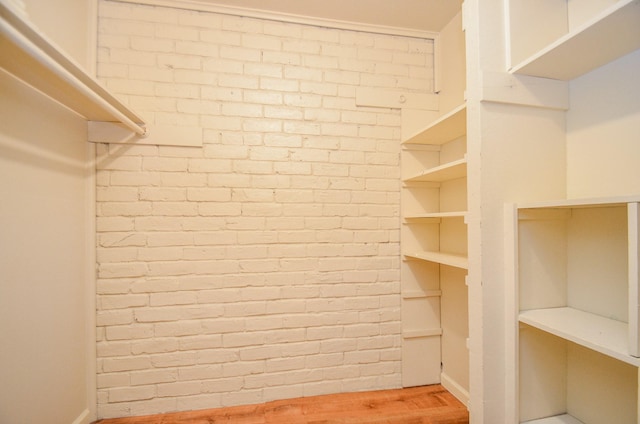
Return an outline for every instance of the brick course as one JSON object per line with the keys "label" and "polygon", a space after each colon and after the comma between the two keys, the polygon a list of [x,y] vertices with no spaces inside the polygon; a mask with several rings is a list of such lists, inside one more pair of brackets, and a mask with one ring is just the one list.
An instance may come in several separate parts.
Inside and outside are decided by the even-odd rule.
{"label": "brick course", "polygon": [[100,418],[216,407],[335,392],[400,387],[399,184],[400,115],[397,109],[355,107],[357,87],[430,92],[432,88],[433,41],[365,33],[195,11],[104,1],[100,2],[98,76],[109,88],[153,124],[203,127],[205,144],[202,148],[159,146],[99,146],[97,159],[98,303],[98,414]]}

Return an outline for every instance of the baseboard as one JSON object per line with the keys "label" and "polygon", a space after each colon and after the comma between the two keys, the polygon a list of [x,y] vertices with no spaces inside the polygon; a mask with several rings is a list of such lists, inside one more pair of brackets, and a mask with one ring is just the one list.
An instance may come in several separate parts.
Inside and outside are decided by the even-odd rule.
{"label": "baseboard", "polygon": [[90,421],[90,417],[91,413],[90,413],[89,409],[85,409],[72,423],[73,424],[88,424],[92,421]]}
{"label": "baseboard", "polygon": [[469,392],[454,380],[445,373],[441,373],[441,382],[442,386],[455,396],[459,400],[464,404],[468,406],[469,402]]}

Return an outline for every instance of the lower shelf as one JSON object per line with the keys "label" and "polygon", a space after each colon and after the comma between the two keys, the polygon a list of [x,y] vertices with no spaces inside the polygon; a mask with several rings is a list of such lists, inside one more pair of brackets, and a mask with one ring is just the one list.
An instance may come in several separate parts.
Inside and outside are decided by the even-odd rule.
{"label": "lower shelf", "polygon": [[581,421],[567,414],[563,414],[565,415],[561,415],[550,417],[529,421],[522,423],[523,424],[583,424]]}
{"label": "lower shelf", "polygon": [[578,344],[634,366],[640,366],[640,358],[629,356],[628,324],[568,307],[531,310],[520,312],[519,321]]}

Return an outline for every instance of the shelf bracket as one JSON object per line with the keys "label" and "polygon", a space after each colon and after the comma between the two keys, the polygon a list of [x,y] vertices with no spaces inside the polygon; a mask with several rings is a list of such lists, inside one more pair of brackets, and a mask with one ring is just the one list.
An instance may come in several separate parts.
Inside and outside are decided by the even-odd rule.
{"label": "shelf bracket", "polygon": [[156,126],[151,127],[145,136],[133,132],[124,124],[116,122],[94,121],[88,121],[88,141],[95,143],[126,144],[137,145],[155,145],[172,146],[201,147],[203,144],[203,139],[202,128],[196,127]]}

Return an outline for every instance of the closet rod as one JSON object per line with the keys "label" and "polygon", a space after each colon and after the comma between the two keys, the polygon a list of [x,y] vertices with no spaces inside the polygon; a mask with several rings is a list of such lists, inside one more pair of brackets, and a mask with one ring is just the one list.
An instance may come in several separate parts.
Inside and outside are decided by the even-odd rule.
{"label": "closet rod", "polygon": [[[125,108],[115,97],[102,95],[95,90],[98,86],[102,92],[107,93],[102,87],[56,48],[27,23],[20,18],[2,3],[0,3],[0,10],[2,14],[0,21],[0,32],[21,50],[53,74],[68,84],[79,93],[88,99],[96,106],[138,135],[144,137],[148,136],[148,130],[143,122],[136,122],[119,109]],[[42,47],[50,49],[66,62],[67,67],[47,53]],[[82,110],[74,110],[81,115],[87,117]],[[82,79],[89,81],[94,88],[88,86]],[[8,22],[6,17],[12,19],[13,23]],[[15,75],[19,80],[21,75]],[[15,24],[22,27],[17,29]],[[84,78],[78,78],[77,74]],[[68,69],[70,65],[72,69]]]}

